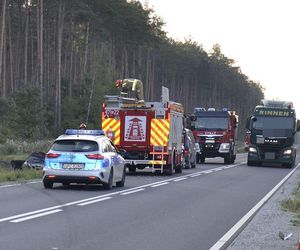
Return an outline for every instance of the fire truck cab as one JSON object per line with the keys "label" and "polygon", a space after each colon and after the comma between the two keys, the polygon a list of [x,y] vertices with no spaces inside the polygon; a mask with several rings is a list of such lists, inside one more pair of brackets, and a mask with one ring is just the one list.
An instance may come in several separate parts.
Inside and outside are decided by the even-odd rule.
{"label": "fire truck cab", "polygon": [[209,108],[207,111],[205,108],[195,108],[194,113],[191,117],[190,127],[193,132],[196,141],[199,145],[200,151],[197,155],[197,163],[205,163],[205,158],[220,157],[224,158],[224,164],[231,164],[235,162],[236,156],[236,143],[237,137],[238,117],[235,113],[235,111],[230,111],[224,107],[222,110],[217,110],[213,108]]}
{"label": "fire truck cab", "polygon": [[116,96],[105,96],[105,101],[102,107],[102,128],[107,134],[117,147],[126,161],[126,166],[130,172],[134,172],[138,169],[143,169],[147,167],[151,168],[153,172],[159,171],[171,175],[174,171],[178,173],[182,172],[182,142],[183,120],[184,109],[181,104],[169,100],[168,95],[168,89],[163,87],[162,102],[152,102],[138,103],[135,99]]}

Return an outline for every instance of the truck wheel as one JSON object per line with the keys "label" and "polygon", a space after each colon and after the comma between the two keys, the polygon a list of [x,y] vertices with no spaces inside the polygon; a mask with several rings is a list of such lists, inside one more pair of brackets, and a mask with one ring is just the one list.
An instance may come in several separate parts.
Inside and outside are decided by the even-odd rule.
{"label": "truck wheel", "polygon": [[180,164],[176,166],[175,169],[175,173],[182,173],[182,165]]}
{"label": "truck wheel", "polygon": [[231,159],[231,160],[230,164],[234,164],[236,157],[236,155],[233,155]]}
{"label": "truck wheel", "polygon": [[132,166],[129,166],[128,168],[130,173],[135,173],[136,171],[136,167]]}
{"label": "truck wheel", "polygon": [[196,155],[196,164],[199,164],[200,162],[200,157],[198,153]]}
{"label": "truck wheel", "polygon": [[172,175],[173,173],[173,168],[172,164],[166,164],[168,165],[164,165],[163,173],[167,175]]}
{"label": "truck wheel", "polygon": [[191,159],[189,159],[188,164],[184,159],[185,169],[190,169],[191,167]]}
{"label": "truck wheel", "polygon": [[232,152],[231,152],[226,156],[224,158],[224,164],[232,164],[234,162]]}
{"label": "truck wheel", "polygon": [[254,163],[250,161],[247,161],[247,166],[254,166]]}
{"label": "truck wheel", "polygon": [[205,163],[205,157],[200,157],[200,163]]}

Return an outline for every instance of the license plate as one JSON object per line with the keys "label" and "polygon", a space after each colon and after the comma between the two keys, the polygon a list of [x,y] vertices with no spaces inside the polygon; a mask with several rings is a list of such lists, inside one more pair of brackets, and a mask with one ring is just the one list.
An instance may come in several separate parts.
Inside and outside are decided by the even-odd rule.
{"label": "license plate", "polygon": [[84,164],[74,164],[76,163],[72,164],[68,163],[64,163],[62,167],[64,168],[62,169],[71,170],[82,170],[84,168]]}
{"label": "license plate", "polygon": [[266,152],[265,155],[265,159],[271,160],[275,159],[275,153],[273,152]]}

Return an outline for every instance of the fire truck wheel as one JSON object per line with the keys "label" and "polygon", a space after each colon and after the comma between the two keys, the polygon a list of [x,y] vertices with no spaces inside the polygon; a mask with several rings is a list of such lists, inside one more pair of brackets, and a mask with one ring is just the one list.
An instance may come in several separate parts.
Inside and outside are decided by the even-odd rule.
{"label": "fire truck wheel", "polygon": [[173,165],[171,164],[166,164],[168,165],[164,165],[164,168],[163,173],[167,175],[172,175],[173,173]]}
{"label": "fire truck wheel", "polygon": [[192,162],[194,163],[191,163],[191,168],[196,168],[196,162]]}
{"label": "fire truck wheel", "polygon": [[205,157],[200,157],[200,163],[205,163]]}
{"label": "fire truck wheel", "polygon": [[191,161],[191,159],[189,159],[187,163],[185,159],[184,161],[185,169],[189,169],[192,168]]}
{"label": "fire truck wheel", "polygon": [[135,173],[136,171],[136,167],[132,166],[129,166],[128,168],[130,173]]}
{"label": "fire truck wheel", "polygon": [[176,166],[175,169],[175,173],[182,173],[182,165],[180,164]]}

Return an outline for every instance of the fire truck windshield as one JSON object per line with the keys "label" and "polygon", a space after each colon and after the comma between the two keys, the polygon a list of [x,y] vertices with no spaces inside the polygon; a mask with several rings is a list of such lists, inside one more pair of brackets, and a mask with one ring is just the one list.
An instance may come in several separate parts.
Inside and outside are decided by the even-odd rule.
{"label": "fire truck windshield", "polygon": [[226,130],[228,127],[228,117],[197,117],[197,119],[195,122],[195,129],[200,130]]}

